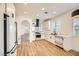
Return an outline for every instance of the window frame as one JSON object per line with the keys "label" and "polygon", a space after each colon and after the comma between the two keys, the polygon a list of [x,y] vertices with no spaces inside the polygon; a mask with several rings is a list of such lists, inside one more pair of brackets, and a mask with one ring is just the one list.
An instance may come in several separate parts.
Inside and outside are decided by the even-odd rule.
{"label": "window frame", "polygon": [[[79,35],[76,34],[75,25],[76,27],[75,22],[78,21],[79,22],[79,19],[78,18],[74,18],[76,19],[73,19],[73,35],[75,36],[79,36]],[[79,23],[78,25],[79,28]]]}

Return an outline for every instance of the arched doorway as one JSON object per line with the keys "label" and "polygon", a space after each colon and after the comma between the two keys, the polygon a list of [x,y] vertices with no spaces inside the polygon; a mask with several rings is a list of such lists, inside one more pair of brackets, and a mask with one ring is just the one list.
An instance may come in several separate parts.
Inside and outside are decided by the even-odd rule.
{"label": "arched doorway", "polygon": [[30,39],[30,25],[28,21],[26,20],[25,20],[21,22],[21,42],[23,41],[26,42],[24,41],[29,41]]}

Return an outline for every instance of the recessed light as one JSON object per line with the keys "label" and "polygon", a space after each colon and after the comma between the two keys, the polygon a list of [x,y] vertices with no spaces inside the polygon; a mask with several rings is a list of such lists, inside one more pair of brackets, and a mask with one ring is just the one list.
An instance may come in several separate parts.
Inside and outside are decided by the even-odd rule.
{"label": "recessed light", "polygon": [[43,10],[45,10],[45,8],[40,9]]}

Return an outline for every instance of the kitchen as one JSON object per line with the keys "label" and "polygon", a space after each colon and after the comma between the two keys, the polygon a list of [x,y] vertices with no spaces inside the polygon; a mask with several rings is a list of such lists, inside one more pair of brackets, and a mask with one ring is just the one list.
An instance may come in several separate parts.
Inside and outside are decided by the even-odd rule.
{"label": "kitchen", "polygon": [[[73,51],[79,52],[79,42],[78,44],[79,40],[79,31],[78,33],[79,29],[79,3],[70,3],[72,4],[68,3],[25,3],[27,4],[23,3],[0,3],[0,8],[1,6],[0,13],[1,11],[0,18],[0,39],[1,37],[0,42],[0,55],[3,56],[3,55],[6,56],[17,56],[17,50],[19,51],[20,50],[16,48],[19,48],[23,42],[22,41],[28,42],[29,40],[29,44],[33,44],[34,41],[37,41],[38,42],[42,40],[45,40],[55,45],[61,49],[65,50],[66,51],[75,50]],[[42,43],[41,41],[40,45]],[[51,51],[53,49],[52,47]],[[63,8],[62,10],[60,9]],[[28,45],[31,46],[33,45]],[[65,5],[65,9],[64,7]],[[26,44],[25,42],[24,44]],[[42,55],[41,53],[40,55]],[[53,54],[52,55],[53,57]]]}

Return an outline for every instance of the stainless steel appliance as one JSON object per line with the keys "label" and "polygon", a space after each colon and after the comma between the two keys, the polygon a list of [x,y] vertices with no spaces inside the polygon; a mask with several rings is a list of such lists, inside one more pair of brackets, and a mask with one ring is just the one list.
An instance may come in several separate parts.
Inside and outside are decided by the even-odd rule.
{"label": "stainless steel appliance", "polygon": [[8,13],[4,13],[4,56],[10,55],[8,56],[13,55],[15,55],[16,52],[15,52],[17,45],[17,24],[14,19],[13,16],[13,14],[12,13],[6,14]]}

